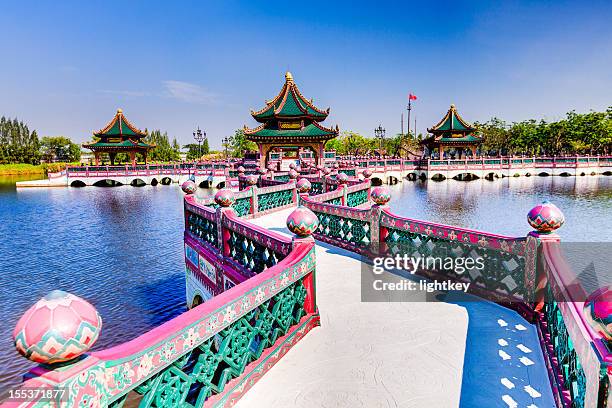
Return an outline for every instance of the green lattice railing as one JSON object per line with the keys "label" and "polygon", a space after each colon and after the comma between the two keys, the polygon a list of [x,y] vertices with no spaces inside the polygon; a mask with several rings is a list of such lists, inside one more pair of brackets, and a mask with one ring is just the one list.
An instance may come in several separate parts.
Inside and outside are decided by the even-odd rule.
{"label": "green lattice railing", "polygon": [[366,189],[347,193],[347,201],[346,205],[349,207],[357,207],[366,203],[367,203],[368,199],[368,190]]}
{"label": "green lattice railing", "polygon": [[249,214],[251,210],[251,198],[249,197],[243,197],[245,198],[240,198],[236,199],[233,205],[233,208],[236,213],[240,218]]}
{"label": "green lattice railing", "polygon": [[320,239],[322,235],[330,239],[335,239],[344,243],[353,245],[356,247],[364,248],[368,247],[371,241],[370,229],[370,223],[366,221],[346,218],[338,215],[329,214],[324,212],[313,211],[319,219],[319,224],[316,237]]}
{"label": "green lattice railing", "polygon": [[266,269],[275,265],[286,256],[283,252],[275,251],[260,243],[255,238],[244,235],[234,230],[228,230],[228,234],[227,243],[228,249],[226,254],[239,263],[243,267],[243,271],[249,276],[260,273]]}
{"label": "green lattice railing", "polygon": [[553,347],[555,357],[565,383],[564,388],[568,390],[571,396],[572,403],[571,408],[583,408],[584,404],[586,389],[586,381],[585,374],[569,334],[557,302],[552,300],[553,297],[549,286],[547,294],[549,301],[544,303],[542,312],[544,319],[546,328],[550,337],[550,343]]}
{"label": "green lattice railing", "polygon": [[[305,314],[304,305],[306,290],[301,280],[293,284],[247,313],[227,327],[200,343],[191,351],[175,360],[165,369],[134,388],[131,392],[142,395],[140,407],[201,407],[212,396],[223,392],[228,382],[241,376],[249,364],[258,360],[265,350],[269,349],[281,337],[287,334],[291,327],[298,324]],[[109,406],[114,407],[123,407],[130,393],[126,393]]]}
{"label": "green lattice railing", "polygon": [[186,210],[187,218],[187,230],[193,234],[199,239],[213,246],[218,248],[218,243],[217,226],[215,221],[203,217],[199,215]]}
{"label": "green lattice railing", "polygon": [[524,249],[524,241],[519,240],[508,242],[508,252],[487,246],[485,242],[473,242],[469,237],[465,240],[461,239],[463,235],[459,230],[444,230],[440,227],[435,227],[425,224],[413,223],[401,228],[386,226],[393,223],[383,214],[381,233],[381,241],[386,244],[385,249],[390,254],[407,254],[425,259],[429,257],[437,259],[465,259],[469,258],[486,260],[481,269],[475,269],[457,272],[457,268],[442,269],[441,265],[432,265],[431,270],[459,281],[468,281],[488,292],[520,299],[528,299],[531,294],[525,280],[525,258],[521,249],[515,253],[510,251],[510,244]]}
{"label": "green lattice railing", "polygon": [[268,211],[272,209],[286,206],[294,202],[294,193],[293,189],[284,189],[286,190],[275,191],[258,195],[257,197],[258,203],[258,212]]}

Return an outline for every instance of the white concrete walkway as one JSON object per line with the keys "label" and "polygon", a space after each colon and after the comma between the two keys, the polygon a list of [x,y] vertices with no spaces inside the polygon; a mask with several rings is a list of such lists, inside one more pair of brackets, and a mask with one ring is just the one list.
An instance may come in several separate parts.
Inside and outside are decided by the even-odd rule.
{"label": "white concrete walkway", "polygon": [[[372,408],[383,407],[446,408],[459,406],[468,319],[466,309],[457,305],[438,302],[380,303],[362,303],[360,299],[360,261],[356,255],[335,247],[322,244],[317,246],[317,262],[316,281],[317,301],[321,316],[321,327],[315,328],[288,352],[239,402],[238,407],[357,407]],[[253,220],[256,224],[289,234],[284,223],[291,209]]]}

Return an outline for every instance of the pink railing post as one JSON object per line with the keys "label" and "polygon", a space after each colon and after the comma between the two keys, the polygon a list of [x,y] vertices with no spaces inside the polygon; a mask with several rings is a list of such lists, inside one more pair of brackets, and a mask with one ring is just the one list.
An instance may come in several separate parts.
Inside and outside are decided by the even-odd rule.
{"label": "pink railing post", "polygon": [[257,213],[258,209],[258,189],[257,185],[251,185],[250,188],[251,197],[250,199],[251,203],[250,214],[254,216]]}

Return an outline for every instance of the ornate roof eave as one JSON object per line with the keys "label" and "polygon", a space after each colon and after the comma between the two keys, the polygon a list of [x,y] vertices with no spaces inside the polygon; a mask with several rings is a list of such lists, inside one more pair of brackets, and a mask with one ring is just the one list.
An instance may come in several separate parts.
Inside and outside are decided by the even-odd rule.
{"label": "ornate roof eave", "polygon": [[122,122],[133,132],[136,134],[144,137],[147,136],[147,132],[143,132],[132,124],[127,119],[123,114],[122,109],[117,109],[115,116],[111,120],[105,127],[96,132],[94,130],[93,135],[97,137],[106,133],[114,126],[117,121],[119,121],[119,127],[122,135],[123,134],[122,127]]}
{"label": "ornate roof eave", "polygon": [[459,115],[454,104],[451,104],[449,109],[443,118],[435,125],[431,128],[426,129],[430,133],[442,132],[451,131],[455,129],[439,130],[439,128],[450,119],[454,113],[455,118],[468,130],[461,130],[461,132],[467,132],[467,133],[475,131],[476,129]]}
{"label": "ornate roof eave", "polygon": [[[315,117],[315,120],[324,120],[329,115],[330,109],[329,107],[325,110],[320,109],[302,95],[294,81],[290,71],[285,74],[286,81],[278,94],[271,100],[265,102],[267,105],[258,111],[250,110],[251,115],[258,121],[263,120],[263,118],[257,118],[272,109],[274,110],[272,116],[277,117],[278,112],[282,111],[289,93],[290,91],[297,104],[298,108],[302,112],[304,117]],[[311,113],[309,113],[306,107],[310,108],[318,114],[323,116],[323,118],[319,118]],[[274,105],[282,99],[282,100],[279,106],[275,110]]]}

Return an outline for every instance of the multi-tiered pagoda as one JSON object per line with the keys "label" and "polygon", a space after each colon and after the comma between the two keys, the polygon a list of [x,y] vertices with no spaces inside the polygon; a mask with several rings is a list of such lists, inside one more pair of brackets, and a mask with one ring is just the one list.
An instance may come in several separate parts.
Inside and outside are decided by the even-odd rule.
{"label": "multi-tiered pagoda", "polygon": [[326,119],[330,109],[322,110],[313,105],[312,100],[307,100],[299,91],[289,71],[285,75],[285,82],[279,94],[273,99],[267,102],[265,107],[258,111],[250,111],[253,118],[262,124],[256,128],[250,129],[245,126],[244,132],[247,139],[256,143],[259,149],[261,166],[266,166],[268,162],[270,153],[275,150],[281,150],[285,152],[309,149],[314,152],[316,164],[323,164],[324,148],[326,142],[337,136],[339,131],[338,126],[334,129],[324,127],[319,123]]}
{"label": "multi-tiered pagoda", "polygon": [[454,104],[451,104],[450,108],[440,122],[427,131],[433,135],[428,138],[423,140],[423,144],[432,152],[438,150],[440,159],[444,158],[444,153],[452,151],[457,158],[461,158],[467,155],[475,155],[477,147],[483,142],[482,138],[475,135],[476,129],[462,118],[458,113]]}
{"label": "multi-tiered pagoda", "polygon": [[147,136],[147,132],[139,130],[127,120],[123,114],[122,109],[117,109],[117,112],[113,119],[102,129],[92,133],[97,140],[96,142],[84,144],[83,147],[92,150],[94,154],[96,165],[100,165],[100,156],[104,153],[108,154],[112,165],[114,164],[117,153],[125,153],[129,154],[132,165],[136,165],[136,154],[139,153],[144,157],[145,163],[148,151],[156,146],[145,142],[141,140]]}

